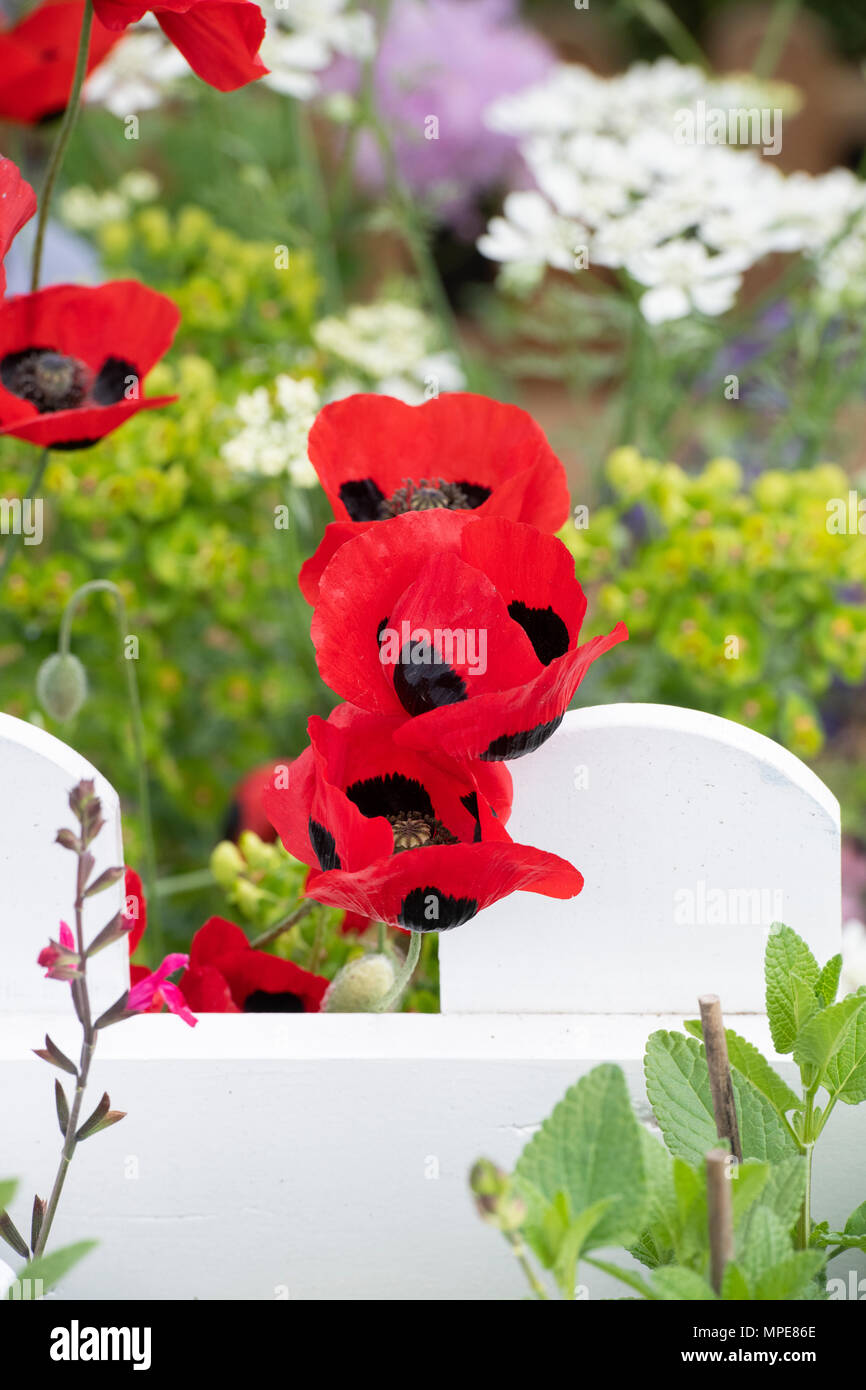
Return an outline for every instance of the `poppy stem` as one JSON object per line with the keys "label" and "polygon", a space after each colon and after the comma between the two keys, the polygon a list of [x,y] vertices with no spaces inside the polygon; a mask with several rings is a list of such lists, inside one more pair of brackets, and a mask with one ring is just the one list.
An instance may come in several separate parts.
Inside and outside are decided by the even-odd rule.
{"label": "poppy stem", "polygon": [[[22,514],[25,503],[35,499],[35,494],[39,491],[48,463],[50,450],[46,448],[41,453],[32,477],[26,486],[24,496],[22,500]],[[0,565],[0,586],[1,588],[11,563],[19,547],[23,533],[23,515],[22,526],[18,531],[12,531],[7,538],[2,561]]]}
{"label": "poppy stem", "polygon": [[423,936],[422,932],[412,931],[406,958],[390,990],[379,1002],[374,1011],[378,1012],[386,1012],[400,1000],[412,977],[418,964],[421,952]]}
{"label": "poppy stem", "polygon": [[[145,896],[154,906],[156,902],[156,860],[142,712],[136,669],[137,656],[127,656],[126,649],[128,630],[126,602],[119,586],[110,580],[95,580],[82,585],[69,599],[62,617],[58,648],[62,655],[68,655],[73,621],[76,612],[86,597],[95,592],[107,592],[114,598],[123,661],[125,665],[131,730],[138,783],[138,803],[143,843]],[[157,957],[163,955],[161,934],[156,915],[151,911],[150,929],[151,948]]]}
{"label": "poppy stem", "polygon": [[51,156],[39,202],[39,211],[32,263],[31,292],[38,290],[46,226],[54,188],[79,111],[84,80],[86,76],[94,11],[93,0],[85,0],[76,63],[72,85],[58,135]]}
{"label": "poppy stem", "polygon": [[268,929],[251,942],[251,946],[255,949],[261,949],[271,944],[306,916],[316,904],[313,899],[305,899],[290,914],[274,926]]}

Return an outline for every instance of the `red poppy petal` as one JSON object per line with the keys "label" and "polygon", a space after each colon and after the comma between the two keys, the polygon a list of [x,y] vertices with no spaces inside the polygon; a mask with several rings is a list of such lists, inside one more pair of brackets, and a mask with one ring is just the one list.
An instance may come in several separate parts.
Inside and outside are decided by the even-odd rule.
{"label": "red poppy petal", "polygon": [[568,706],[588,667],[597,657],[628,637],[626,626],[620,621],[610,633],[595,637],[546,666],[532,681],[516,688],[481,695],[464,703],[437,709],[405,722],[395,733],[396,741],[411,747],[435,746],[453,757],[478,758],[513,758],[532,751],[552,734]]}
{"label": "red poppy petal", "polygon": [[10,160],[0,156],[0,297],[5,293],[6,279],[2,263],[15,236],[21,228],[35,213],[37,204],[35,193],[29,184],[24,180],[15,164]]}
{"label": "red poppy petal", "polygon": [[380,660],[377,633],[381,625],[389,619],[403,592],[417,579],[420,558],[446,550],[459,553],[461,533],[472,514],[436,510],[403,515],[374,526],[341,546],[327,566],[321,578],[319,600],[312,618],[311,630],[321,677],[343,698],[363,708],[384,713],[404,713]]}
{"label": "red poppy petal", "polygon": [[[569,501],[565,472],[536,422],[522,409],[470,393],[449,393],[414,407],[389,397],[360,393],[322,409],[310,434],[309,455],[339,521],[353,518],[344,498],[351,495],[351,485],[371,482],[370,498],[389,497],[409,479],[460,482],[492,490],[482,507],[553,531],[568,519]],[[356,521],[376,518],[355,516]]]}
{"label": "red poppy petal", "polygon": [[208,84],[224,92],[237,89],[261,77],[268,71],[258,54],[265,32],[265,20],[260,9],[248,0],[201,0],[182,12],[171,12],[175,8],[162,4],[154,4],[154,12],[165,34],[183,55],[195,73]]}
{"label": "red poppy petal", "polygon": [[[85,0],[59,0],[38,6],[0,38],[0,117],[31,124],[61,112],[67,104],[72,85]],[[109,32],[96,16],[93,21],[87,67],[88,74],[96,67],[119,40],[119,34]]]}
{"label": "red poppy petal", "polygon": [[394,925],[410,926],[414,930],[447,930],[468,920],[479,911],[514,891],[530,891],[558,898],[574,897],[583,888],[583,876],[561,857],[529,846],[496,842],[471,845],[437,846],[407,851],[368,866],[363,872],[352,874],[337,870],[311,875],[307,892],[318,901],[367,915]]}
{"label": "red poppy petal", "polygon": [[329,983],[327,979],[313,974],[294,963],[259,950],[249,949],[222,956],[217,963],[217,967],[228,983],[233,1001],[241,1010],[251,993],[260,991],[271,994],[292,993],[303,1001],[305,1012],[317,1011]]}
{"label": "red poppy petal", "polygon": [[313,607],[318,601],[321,576],[330,560],[343,544],[378,523],[331,522],[326,526],[323,538],[313,556],[303,563],[301,568],[298,581],[303,597]]}
{"label": "red poppy petal", "polygon": [[[20,418],[6,419],[0,425],[0,436],[7,435],[46,447],[58,447],[69,445],[84,447],[103,438],[141,410],[157,408],[178,401],[175,395],[117,402],[113,405],[102,407],[94,406],[42,414],[36,412]],[[9,393],[0,391],[0,411],[4,411],[8,400],[18,400]],[[28,407],[29,402],[20,402],[21,406]]]}
{"label": "red poppy petal", "polygon": [[194,934],[190,947],[190,968],[199,968],[215,962],[218,957],[243,949],[252,949],[242,928],[221,917],[213,916]]}
{"label": "red poppy petal", "polygon": [[171,346],[181,317],[172,299],[133,280],[110,282],[94,288],[71,285],[56,285],[6,300],[0,309],[0,356],[34,347],[48,348],[86,363],[94,371],[99,371],[109,356],[130,363],[142,381],[153,366]]}
{"label": "red poppy petal", "polygon": [[587,605],[585,595],[575,576],[574,560],[566,546],[554,536],[540,534],[535,528],[504,518],[481,518],[465,529],[462,539],[462,558],[489,577],[507,606],[516,602],[534,610],[550,609],[567,627],[570,644],[576,644]]}
{"label": "red poppy petal", "polygon": [[218,969],[209,965],[186,969],[180,980],[178,987],[190,1008],[196,1013],[231,1013],[240,1011],[233,999],[227,982]]}

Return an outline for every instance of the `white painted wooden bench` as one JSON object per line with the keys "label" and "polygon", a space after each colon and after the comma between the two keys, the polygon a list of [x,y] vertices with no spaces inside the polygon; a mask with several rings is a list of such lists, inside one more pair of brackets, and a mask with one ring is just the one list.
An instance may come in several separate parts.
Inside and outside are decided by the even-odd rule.
{"label": "white painted wooden bench", "polygon": [[[205,1015],[193,1031],[171,1016],[143,1017],[103,1034],[92,1073],[94,1101],[105,1088],[129,1118],[79,1149],[54,1229],[57,1243],[95,1236],[102,1244],[64,1283],[64,1294],[93,1298],[487,1299],[523,1296],[521,1276],[503,1241],[477,1219],[467,1191],[467,1169],[483,1153],[507,1166],[568,1085],[600,1060],[620,1062],[642,1113],[648,1113],[640,1064],[647,1035],[697,1013],[697,994],[716,991],[736,1029],[770,1052],[762,1004],[762,958],[766,928],[779,916],[803,935],[823,961],[838,949],[840,934],[840,837],[838,805],[825,786],[790,753],[740,726],[698,712],[651,705],[621,705],[573,711],[543,750],[512,765],[515,783],[514,837],[565,854],[586,876],[585,892],[568,904],[517,894],[441,940],[442,1015]],[[110,786],[72,750],[34,727],[0,715],[0,1177],[20,1177],[22,1205],[50,1182],[59,1152],[50,1071],[31,1054],[47,1028],[61,1047],[75,1047],[78,1032],[64,987],[42,980],[34,958],[69,907],[71,856],[52,844],[55,829],[68,822],[67,791],[82,776],[95,776],[110,822],[97,841],[100,868],[121,860],[118,801]],[[836,1223],[865,1197],[866,1111],[839,1107],[817,1165],[814,1209]],[[119,995],[126,981],[122,943],[99,956],[99,1001]],[[620,1296],[621,1289],[594,1275],[590,1297]],[[93,930],[116,909],[104,894],[95,900]],[[852,1255],[834,1263],[834,1273],[863,1267]]]}

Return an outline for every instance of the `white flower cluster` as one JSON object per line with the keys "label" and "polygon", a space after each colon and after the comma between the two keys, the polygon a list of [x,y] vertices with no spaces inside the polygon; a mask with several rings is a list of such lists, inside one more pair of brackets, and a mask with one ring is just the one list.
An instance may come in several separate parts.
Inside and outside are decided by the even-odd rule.
{"label": "white flower cluster", "polygon": [[190,69],[184,57],[166,37],[152,15],[144,15],[138,25],[126,33],[88,77],[84,89],[84,100],[90,104],[102,106],[120,119],[157,107],[169,96],[182,90],[182,84],[190,76]]}
{"label": "white flower cluster", "polygon": [[342,317],[327,317],[314,328],[315,345],[336,359],[348,369],[331,388],[327,399],[338,399],[359,391],[374,391],[399,398],[410,404],[417,404],[438,392],[460,390],[465,386],[465,379],[453,352],[438,350],[438,333],[434,322],[421,310],[395,300],[386,300],[369,305],[355,305]]}
{"label": "white flower cluster", "polygon": [[322,402],[316,385],[311,378],[294,378],[282,373],[276,378],[273,391],[263,386],[240,396],[235,403],[235,413],[242,427],[221,449],[222,456],[234,473],[274,477],[287,475],[296,487],[314,487],[318,481],[307,454],[308,435]]}
{"label": "white flower cluster", "polygon": [[815,257],[819,289],[826,298],[845,289],[854,266],[866,266],[866,216],[857,221],[857,213],[866,211],[866,186],[846,169],[821,176],[785,175],[757,149],[689,139],[683,117],[704,110],[773,112],[779,96],[748,78],[711,79],[698,69],[665,58],[653,64],[638,63],[621,76],[604,79],[578,66],[559,66],[545,83],[495,102],[486,115],[491,128],[516,136],[537,189],[509,193],[501,217],[494,217],[478,245],[485,256],[512,266],[512,276],[532,282],[546,264],[566,271],[588,264],[624,270],[643,290],[640,302],[645,319],[655,323],[684,317],[694,310],[714,316],[732,307],[746,270],[770,252],[804,252]]}
{"label": "white flower cluster", "polygon": [[107,223],[126,218],[135,206],[154,201],[159,196],[160,186],[159,181],[149,170],[131,170],[124,175],[113,188],[100,193],[87,185],[75,185],[65,192],[60,201],[60,215],[66,225],[76,231],[91,232]]}
{"label": "white flower cluster", "polygon": [[319,92],[319,75],[338,55],[362,61],[372,55],[375,45],[375,26],[371,15],[353,8],[344,0],[280,0],[278,8],[268,17],[266,34],[261,50],[262,59],[271,72],[261,80],[278,91],[305,101]]}

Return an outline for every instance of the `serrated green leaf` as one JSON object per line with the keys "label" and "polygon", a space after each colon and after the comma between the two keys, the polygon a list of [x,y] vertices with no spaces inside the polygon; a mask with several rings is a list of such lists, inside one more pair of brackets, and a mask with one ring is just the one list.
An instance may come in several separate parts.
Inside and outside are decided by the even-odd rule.
{"label": "serrated green leaf", "polygon": [[724,1270],[721,1287],[721,1298],[725,1301],[748,1301],[752,1298],[749,1286],[741,1267],[733,1260],[727,1264]]}
{"label": "serrated green leaf", "polygon": [[[649,1037],[644,1064],[648,1096],[670,1152],[699,1167],[707,1151],[718,1146],[707,1065],[702,1045],[693,1038],[661,1030]],[[776,1163],[796,1151],[796,1143],[772,1104],[751,1085],[736,1068],[732,1068],[732,1082],[744,1156]]]}
{"label": "serrated green leaf", "polygon": [[823,968],[819,977],[816,991],[823,1006],[827,1006],[835,1002],[840,980],[843,959],[841,953],[832,957]]}
{"label": "serrated green leaf", "polygon": [[794,1251],[788,1228],[768,1207],[758,1204],[748,1213],[737,1235],[736,1244],[736,1258],[750,1287],[756,1288],[762,1277],[775,1266],[788,1258]]}
{"label": "serrated green leaf", "polygon": [[804,1026],[797,1037],[793,1052],[794,1061],[801,1066],[813,1065],[822,1076],[829,1063],[839,1052],[857,1015],[866,1007],[866,995],[851,995],[838,1003],[831,1005],[814,1014]]}
{"label": "serrated green leaf", "polygon": [[700,1275],[689,1269],[678,1266],[664,1266],[652,1272],[651,1283],[658,1297],[665,1301],[717,1301],[717,1296],[708,1282]]}
{"label": "serrated green leaf", "polygon": [[768,939],[765,958],[766,1007],[774,1046],[779,1053],[786,1053],[792,1050],[798,1034],[810,1015],[818,1006],[816,991],[820,974],[818,964],[805,942],[790,927],[776,923]]}
{"label": "serrated green leaf", "polygon": [[43,1293],[47,1292],[52,1288],[83,1258],[99,1243],[90,1239],[59,1248],[29,1262],[17,1275],[19,1284],[29,1280],[32,1286],[41,1283]]}
{"label": "serrated green leaf", "polygon": [[831,1060],[826,1070],[823,1081],[831,1096],[850,1105],[859,1104],[866,1100],[866,1010],[858,1013],[837,1054]]}
{"label": "serrated green leaf", "polygon": [[824,1267],[825,1257],[820,1250],[806,1250],[793,1253],[764,1272],[755,1283],[753,1297],[755,1301],[784,1301],[802,1299],[816,1274]]}
{"label": "serrated green leaf", "polygon": [[[781,1116],[789,1111],[803,1109],[803,1101],[788,1085],[770,1064],[757,1047],[730,1028],[725,1030],[729,1062],[763,1095],[767,1098]],[[690,1034],[703,1042],[703,1032],[701,1020],[688,1020],[684,1025]]]}
{"label": "serrated green leaf", "polygon": [[857,1236],[866,1236],[866,1200],[851,1213],[846,1222],[844,1229],[845,1234]]}
{"label": "serrated green leaf", "polygon": [[801,1210],[806,1187],[807,1175],[807,1167],[805,1155],[795,1154],[771,1166],[767,1182],[760,1195],[760,1204],[769,1208],[780,1221],[789,1229],[794,1225]]}
{"label": "serrated green leaf", "polygon": [[538,1217],[560,1192],[565,1193],[574,1219],[606,1197],[613,1201],[589,1237],[586,1249],[633,1241],[637,1236],[646,1200],[647,1187],[639,1125],[634,1115],[622,1070],[606,1063],[595,1068],[571,1087],[524,1149],[515,1168],[515,1182],[528,1204],[527,1237],[531,1242]]}
{"label": "serrated green leaf", "polygon": [[729,1171],[731,1187],[732,1207],[735,1228],[743,1220],[747,1211],[760,1197],[766,1187],[771,1169],[770,1164],[752,1159],[747,1159],[741,1164],[734,1165]]}
{"label": "serrated green leaf", "polygon": [[630,1253],[649,1269],[674,1260],[674,1230],[676,1219],[676,1198],[673,1179],[673,1159],[663,1144],[641,1126],[641,1138],[647,1182],[647,1200],[642,1220],[645,1227]]}

